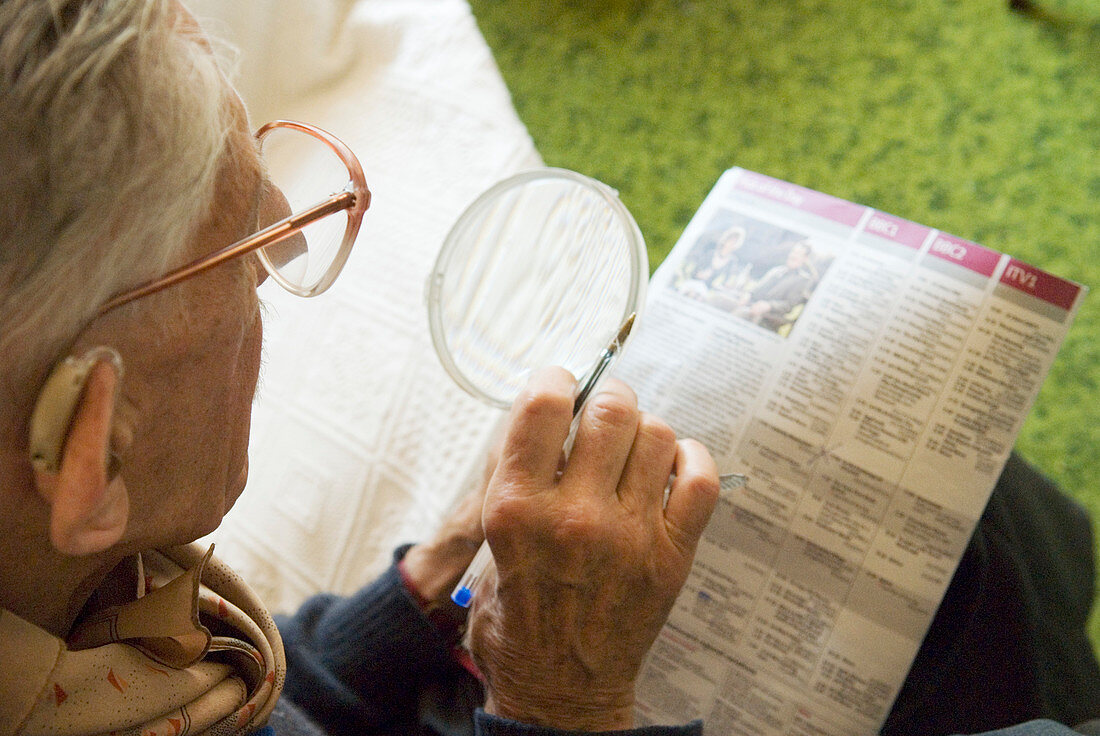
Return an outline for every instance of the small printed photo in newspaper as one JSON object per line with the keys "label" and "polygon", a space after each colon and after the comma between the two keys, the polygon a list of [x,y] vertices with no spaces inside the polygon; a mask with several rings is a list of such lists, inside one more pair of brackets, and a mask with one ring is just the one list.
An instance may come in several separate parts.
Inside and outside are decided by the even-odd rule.
{"label": "small printed photo in newspaper", "polygon": [[820,239],[728,210],[719,210],[685,254],[670,282],[670,287],[680,294],[761,326],[784,337],[789,334],[815,289],[836,256]]}

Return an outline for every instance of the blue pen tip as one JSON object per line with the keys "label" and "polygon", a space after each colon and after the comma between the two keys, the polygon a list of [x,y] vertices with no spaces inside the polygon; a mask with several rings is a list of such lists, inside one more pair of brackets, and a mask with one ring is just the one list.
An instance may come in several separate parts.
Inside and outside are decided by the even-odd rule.
{"label": "blue pen tip", "polygon": [[469,607],[472,600],[472,591],[467,587],[463,586],[452,592],[451,597],[452,601],[463,608]]}

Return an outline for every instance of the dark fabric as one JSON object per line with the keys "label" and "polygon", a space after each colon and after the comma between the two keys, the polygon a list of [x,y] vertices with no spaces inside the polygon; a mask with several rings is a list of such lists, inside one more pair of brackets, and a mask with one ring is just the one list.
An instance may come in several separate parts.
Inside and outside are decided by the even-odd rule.
{"label": "dark fabric", "polygon": [[[680,727],[648,727],[632,730],[594,733],[572,731],[568,732],[520,723],[487,714],[478,709],[475,717],[476,725],[476,736],[574,736],[581,734],[588,736],[702,736],[702,721],[697,721]],[[280,701],[265,727],[255,732],[252,736],[325,736],[325,732],[285,698]]]}
{"label": "dark fabric", "polygon": [[990,732],[973,735],[976,736],[1079,736],[1077,731],[1054,721],[1038,719]]}
{"label": "dark fabric", "polygon": [[1015,453],[1010,458],[881,733],[885,735],[975,733],[1041,718],[1073,725],[1100,716],[1100,672],[1085,627],[1095,593],[1092,532],[1087,513]]}
{"label": "dark fabric", "polygon": [[565,731],[520,723],[488,714],[479,709],[476,715],[477,736],[578,736],[582,734],[589,736],[702,736],[703,730],[702,721],[697,721],[681,726],[651,726],[628,730],[596,732]]}
{"label": "dark fabric", "polygon": [[300,710],[288,698],[282,697],[278,702],[267,723],[266,727],[256,732],[251,736],[326,736],[325,731]]}
{"label": "dark fabric", "polygon": [[[397,566],[392,566],[377,580],[349,598],[323,594],[309,599],[293,617],[276,616],[287,653],[288,670],[283,699],[259,736],[309,736],[357,734],[388,734],[406,736],[474,736],[475,731],[483,736],[559,736],[566,732],[536,727],[488,715],[480,711],[483,695],[480,684],[453,658],[449,644],[430,621],[402,582]],[[625,736],[700,736],[701,723],[678,727],[647,728],[621,732]],[[401,560],[408,546],[396,551],[395,562]]]}
{"label": "dark fabric", "polygon": [[[481,702],[480,684],[454,660],[448,643],[424,615],[402,582],[395,564],[378,579],[352,596],[319,595],[307,600],[293,617],[276,616],[287,653],[288,671],[284,696],[302,708],[328,733],[337,736],[356,734],[434,734],[442,731],[451,736],[473,733],[473,711]],[[395,556],[399,560],[408,547],[402,547]]]}

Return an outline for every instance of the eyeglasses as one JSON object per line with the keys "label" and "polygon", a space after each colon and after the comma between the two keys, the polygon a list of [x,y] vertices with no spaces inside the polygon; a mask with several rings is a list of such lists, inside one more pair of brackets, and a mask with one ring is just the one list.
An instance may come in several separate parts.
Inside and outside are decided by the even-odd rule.
{"label": "eyeglasses", "polygon": [[102,314],[122,305],[157,292],[232,259],[255,252],[270,277],[288,291],[303,297],[317,296],[331,286],[344,266],[356,239],[365,212],[369,208],[371,197],[361,165],[348,147],[333,135],[317,127],[299,122],[280,120],[264,124],[256,133],[270,180],[286,197],[292,214],[273,222],[264,222],[262,212],[257,233],[113,297],[99,310]]}

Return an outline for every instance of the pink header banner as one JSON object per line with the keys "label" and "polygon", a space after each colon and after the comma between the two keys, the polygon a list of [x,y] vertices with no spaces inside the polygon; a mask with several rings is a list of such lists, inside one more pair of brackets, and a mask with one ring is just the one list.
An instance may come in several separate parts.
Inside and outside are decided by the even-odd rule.
{"label": "pink header banner", "polygon": [[930,255],[955,263],[981,275],[988,277],[992,275],[1001,257],[1000,253],[963,239],[944,234],[940,234],[935,237],[929,251]]}
{"label": "pink header banner", "polygon": [[1005,285],[1029,294],[1067,311],[1072,308],[1082,287],[1073,283],[1012,258],[1001,277],[1001,283]]}
{"label": "pink header banner", "polygon": [[750,171],[743,171],[735,185],[735,189],[748,192],[786,205],[804,212],[811,213],[854,228],[868,208],[832,196]]}
{"label": "pink header banner", "polygon": [[919,249],[932,231],[931,228],[885,213],[874,211],[864,227],[865,232],[914,249]]}

